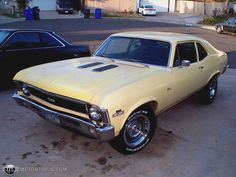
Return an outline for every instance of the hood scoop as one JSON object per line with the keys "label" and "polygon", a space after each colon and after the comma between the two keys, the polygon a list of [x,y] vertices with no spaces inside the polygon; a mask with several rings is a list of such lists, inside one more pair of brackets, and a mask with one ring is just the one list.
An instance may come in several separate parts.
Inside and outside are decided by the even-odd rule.
{"label": "hood scoop", "polygon": [[92,70],[92,71],[97,72],[101,72],[112,69],[118,67],[117,65],[109,65],[105,66],[98,68]]}
{"label": "hood scoop", "polygon": [[100,65],[105,63],[99,62],[92,62],[94,63],[85,64],[78,67],[78,68],[83,69],[95,66]]}

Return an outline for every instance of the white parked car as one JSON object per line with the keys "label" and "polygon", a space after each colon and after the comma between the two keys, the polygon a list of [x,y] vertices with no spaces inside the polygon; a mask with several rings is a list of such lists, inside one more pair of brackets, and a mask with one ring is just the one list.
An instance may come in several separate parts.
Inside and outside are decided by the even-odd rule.
{"label": "white parked car", "polygon": [[143,15],[156,15],[156,9],[151,5],[143,5],[139,7],[139,13],[141,13]]}

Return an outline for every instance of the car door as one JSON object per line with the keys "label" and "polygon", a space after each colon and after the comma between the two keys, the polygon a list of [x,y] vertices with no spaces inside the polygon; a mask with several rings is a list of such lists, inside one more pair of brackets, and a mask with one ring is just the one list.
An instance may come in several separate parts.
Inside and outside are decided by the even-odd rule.
{"label": "car door", "polygon": [[[173,77],[173,85],[172,90],[173,88],[173,93],[174,101],[177,102],[183,99],[198,90],[201,86],[202,82],[200,78],[201,69],[201,65],[198,61],[197,56],[196,46],[194,41],[189,41],[191,42],[182,42],[177,44],[175,50],[175,55],[173,63],[172,72],[171,70]],[[190,61],[190,65],[188,66],[182,66],[181,63],[184,59]]]}
{"label": "car door", "polygon": [[5,67],[4,73],[10,77],[12,78],[16,72],[17,72],[25,68],[36,65],[38,60],[40,59],[40,54],[37,49],[38,46],[40,41],[39,38],[38,34],[34,32],[16,32],[3,44],[2,51],[2,58],[1,58],[4,62],[4,69]]}
{"label": "car door", "polygon": [[233,19],[230,19],[226,21],[223,25],[223,30],[228,32],[232,32],[233,28],[232,23],[233,25]]}

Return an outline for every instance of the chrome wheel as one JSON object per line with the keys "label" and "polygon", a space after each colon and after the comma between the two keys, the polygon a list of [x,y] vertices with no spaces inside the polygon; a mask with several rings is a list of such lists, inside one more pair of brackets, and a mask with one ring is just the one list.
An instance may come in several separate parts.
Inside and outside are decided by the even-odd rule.
{"label": "chrome wheel", "polygon": [[140,114],[133,116],[126,124],[124,132],[124,140],[127,145],[132,148],[135,147],[136,147],[143,143],[146,139],[150,131],[150,122],[149,118],[146,115]]}
{"label": "chrome wheel", "polygon": [[213,99],[216,93],[217,86],[217,82],[214,78],[210,83],[209,92],[209,98],[212,99]]}

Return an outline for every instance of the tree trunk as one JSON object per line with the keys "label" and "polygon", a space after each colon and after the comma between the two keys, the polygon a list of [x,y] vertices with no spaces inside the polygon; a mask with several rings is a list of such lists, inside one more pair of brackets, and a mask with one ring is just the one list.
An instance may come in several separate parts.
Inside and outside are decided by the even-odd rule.
{"label": "tree trunk", "polygon": [[224,9],[225,13],[228,13],[229,9],[229,0],[226,0],[225,2]]}

